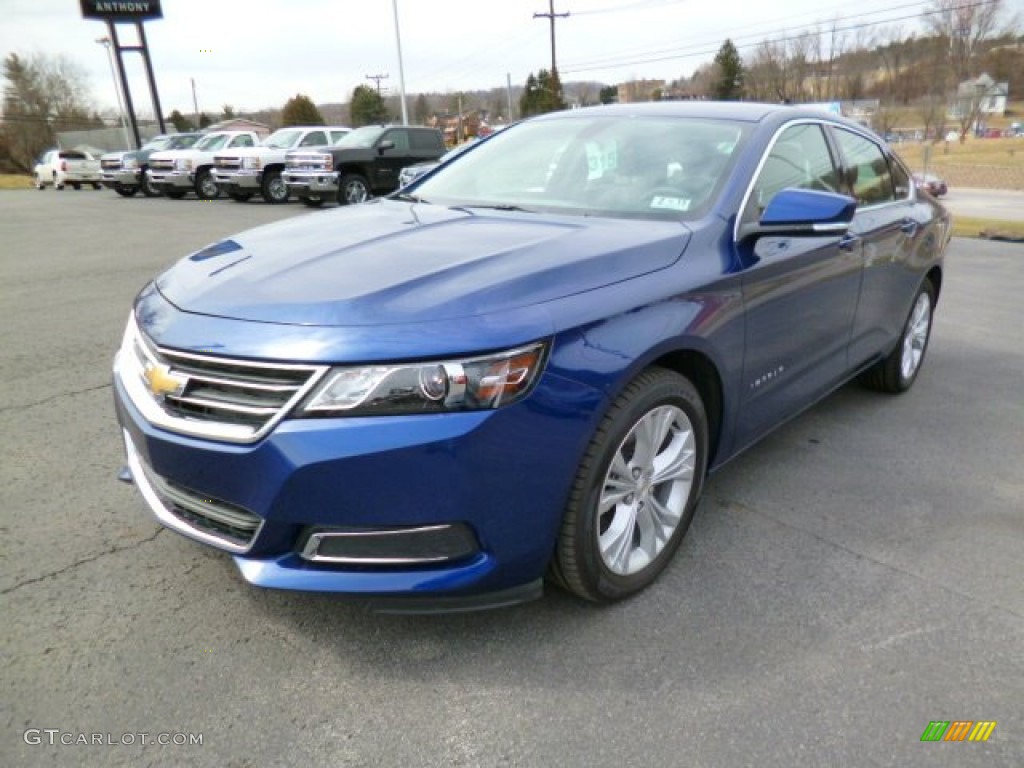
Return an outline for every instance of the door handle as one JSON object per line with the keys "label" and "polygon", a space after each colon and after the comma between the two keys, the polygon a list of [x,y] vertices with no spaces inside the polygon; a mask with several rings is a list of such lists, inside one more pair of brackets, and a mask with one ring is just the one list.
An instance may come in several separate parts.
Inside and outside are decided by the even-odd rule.
{"label": "door handle", "polygon": [[840,240],[838,244],[839,248],[842,250],[850,251],[854,249],[861,239],[858,235],[847,233]]}
{"label": "door handle", "polygon": [[919,225],[917,221],[909,218],[905,218],[900,225],[900,230],[904,233],[913,236],[917,232]]}

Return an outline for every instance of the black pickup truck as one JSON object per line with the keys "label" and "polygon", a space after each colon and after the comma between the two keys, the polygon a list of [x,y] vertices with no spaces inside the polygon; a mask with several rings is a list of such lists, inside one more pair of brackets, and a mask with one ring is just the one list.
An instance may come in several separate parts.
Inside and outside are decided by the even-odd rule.
{"label": "black pickup truck", "polygon": [[361,203],[372,196],[390,193],[399,187],[399,173],[405,167],[419,162],[438,159],[445,151],[442,133],[433,128],[400,126],[366,126],[354,130],[333,146],[294,150],[287,153],[285,170],[282,176],[290,193],[301,199],[307,206],[317,207],[327,200],[336,200],[342,205]]}

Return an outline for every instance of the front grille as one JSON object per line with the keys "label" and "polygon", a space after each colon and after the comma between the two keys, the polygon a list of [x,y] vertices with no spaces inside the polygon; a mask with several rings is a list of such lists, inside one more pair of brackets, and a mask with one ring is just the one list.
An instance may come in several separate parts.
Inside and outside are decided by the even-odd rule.
{"label": "front grille", "polygon": [[300,154],[287,157],[286,166],[289,170],[308,170],[319,171],[332,170],[333,164],[333,156],[316,153],[318,154]]}
{"label": "front grille", "polygon": [[101,159],[101,166],[102,170],[117,170],[121,168],[121,163],[120,159],[114,158],[116,159]]}
{"label": "front grille", "polygon": [[174,159],[151,159],[149,165],[150,169],[156,171],[172,171],[174,168]]}
{"label": "front grille", "polygon": [[227,170],[225,171],[239,170],[241,166],[241,159],[237,157],[223,156],[215,156],[214,165],[219,170]]}
{"label": "front grille", "polygon": [[118,361],[120,376],[134,403],[158,426],[181,433],[236,442],[252,442],[264,435],[304,397],[327,369],[322,366],[269,363],[217,357],[156,347],[140,333],[133,318],[129,325]]}

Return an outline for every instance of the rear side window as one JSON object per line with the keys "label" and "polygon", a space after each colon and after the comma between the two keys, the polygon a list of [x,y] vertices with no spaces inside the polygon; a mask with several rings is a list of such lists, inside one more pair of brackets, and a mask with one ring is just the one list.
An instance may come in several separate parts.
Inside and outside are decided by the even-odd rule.
{"label": "rear side window", "polygon": [[411,131],[410,136],[412,149],[417,150],[436,150],[441,148],[442,143],[438,134],[432,131]]}
{"label": "rear side window", "polygon": [[62,159],[74,159],[78,160],[82,159],[86,159],[86,155],[82,152],[78,151],[66,150],[68,151],[61,151],[58,156]]}
{"label": "rear side window", "polygon": [[855,198],[860,206],[875,205],[895,200],[896,196],[892,172],[885,154],[878,145],[864,137],[843,129],[836,129],[835,133],[843,158],[844,174]]}

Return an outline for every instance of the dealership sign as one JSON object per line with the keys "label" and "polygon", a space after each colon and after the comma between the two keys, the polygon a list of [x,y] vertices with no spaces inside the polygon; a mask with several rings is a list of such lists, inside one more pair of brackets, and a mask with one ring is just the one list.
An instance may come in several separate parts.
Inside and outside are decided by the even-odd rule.
{"label": "dealership sign", "polygon": [[162,13],[159,0],[80,0],[83,18],[113,21],[143,21],[149,19],[162,18]]}

